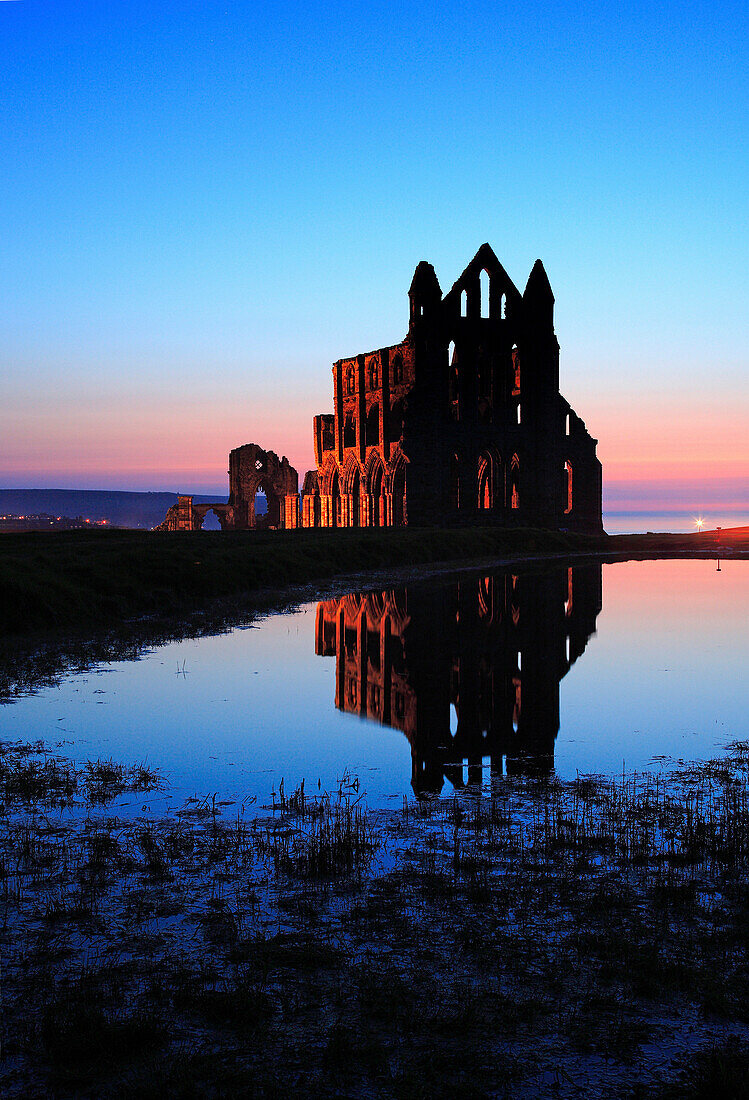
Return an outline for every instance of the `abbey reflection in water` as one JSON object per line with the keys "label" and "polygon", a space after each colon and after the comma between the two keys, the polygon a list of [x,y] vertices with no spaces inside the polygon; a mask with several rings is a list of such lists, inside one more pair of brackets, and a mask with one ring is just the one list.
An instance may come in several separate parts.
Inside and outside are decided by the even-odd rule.
{"label": "abbey reflection in water", "polygon": [[547,573],[497,574],[440,585],[420,585],[377,593],[353,594],[322,602],[317,607],[315,650],[319,656],[336,656],[336,707],[402,730],[412,747],[412,784],[417,795],[441,791],[445,777],[455,787],[481,780],[482,765],[489,763],[492,774],[549,771],[553,768],[555,739],[559,729],[559,683],[584,650],[602,606],[601,565],[561,568]]}

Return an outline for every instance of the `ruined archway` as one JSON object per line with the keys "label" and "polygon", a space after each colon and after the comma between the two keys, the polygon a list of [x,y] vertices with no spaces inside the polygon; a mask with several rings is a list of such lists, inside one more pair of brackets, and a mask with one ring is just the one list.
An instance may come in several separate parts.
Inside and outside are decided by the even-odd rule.
{"label": "ruined archway", "polygon": [[387,521],[387,512],[384,492],[385,470],[381,458],[377,452],[373,452],[367,470],[365,488],[367,496],[369,516],[368,518],[369,526],[385,526]]}
{"label": "ruined archway", "polygon": [[495,448],[491,447],[480,453],[478,463],[477,506],[479,511],[495,511],[503,506],[501,458]]}
{"label": "ruined archway", "polygon": [[361,511],[362,475],[359,463],[351,456],[345,468],[343,476],[343,493],[342,526],[356,527],[361,525]]}
{"label": "ruined archway", "polygon": [[[286,497],[298,495],[298,475],[285,456],[281,459],[272,451],[266,451],[253,443],[231,450],[229,458],[229,475],[230,487],[229,504],[234,510],[236,527],[245,529],[266,526],[272,528],[283,526],[283,510]],[[255,496],[264,491],[267,502],[267,513],[263,519],[256,515]]]}
{"label": "ruined archway", "polygon": [[394,526],[407,525],[406,496],[406,467],[402,457],[397,463],[391,475],[392,513],[392,521]]}

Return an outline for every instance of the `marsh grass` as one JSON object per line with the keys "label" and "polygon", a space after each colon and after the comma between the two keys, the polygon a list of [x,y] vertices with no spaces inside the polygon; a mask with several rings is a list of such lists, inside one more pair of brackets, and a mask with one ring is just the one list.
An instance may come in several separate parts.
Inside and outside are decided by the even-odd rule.
{"label": "marsh grass", "polygon": [[743,1096],[749,1062],[749,804],[749,749],[735,744],[721,761],[613,778],[579,777],[571,782],[512,779],[386,814],[368,812],[350,775],[331,794],[279,789],[255,817],[210,795],[162,817],[118,818],[108,796],[163,783],[156,772],[100,760],[78,767],[40,746],[3,746],[0,780],[5,809],[0,825],[0,946],[4,958],[3,1086],[7,1095],[194,1096],[213,1095],[534,1096],[552,1089],[555,1095]]}

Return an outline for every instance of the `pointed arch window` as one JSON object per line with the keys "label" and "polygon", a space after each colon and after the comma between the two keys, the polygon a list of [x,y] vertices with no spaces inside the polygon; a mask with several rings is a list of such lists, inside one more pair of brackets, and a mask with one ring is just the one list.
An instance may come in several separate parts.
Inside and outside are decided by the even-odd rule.
{"label": "pointed arch window", "polygon": [[460,383],[458,366],[455,343],[451,342],[448,349],[448,395],[450,414],[450,418],[455,421],[460,421]]}
{"label": "pointed arch window", "polygon": [[353,367],[349,367],[346,372],[346,392],[349,396],[355,393],[355,372]]}
{"label": "pointed arch window", "polygon": [[511,488],[510,503],[511,509],[516,510],[520,509],[520,495],[519,491],[520,485],[520,462],[518,454],[516,452],[512,457],[510,467],[510,478]]}
{"label": "pointed arch window", "polygon": [[366,446],[378,445],[380,441],[379,426],[379,404],[373,404],[367,416],[365,431],[366,437]]}
{"label": "pointed arch window", "polygon": [[572,466],[569,460],[567,460],[564,466],[566,485],[566,504],[564,512],[565,515],[569,515],[572,511],[573,505],[573,485]]}
{"label": "pointed arch window", "polygon": [[490,278],[488,273],[485,269],[480,272],[479,279],[480,303],[480,314],[482,318],[488,318],[490,315]]}
{"label": "pointed arch window", "polygon": [[521,387],[521,371],[520,354],[517,345],[513,345],[512,352],[513,391],[513,395],[519,395]]}
{"label": "pointed arch window", "polygon": [[480,455],[478,463],[478,497],[477,501],[478,509],[482,511],[489,511],[494,509],[496,505],[496,487],[497,481],[494,457],[488,450]]}

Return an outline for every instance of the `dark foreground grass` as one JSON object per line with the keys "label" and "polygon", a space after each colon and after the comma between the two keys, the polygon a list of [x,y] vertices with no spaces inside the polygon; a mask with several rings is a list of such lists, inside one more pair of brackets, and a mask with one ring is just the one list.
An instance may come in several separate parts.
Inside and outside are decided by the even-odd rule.
{"label": "dark foreground grass", "polygon": [[537,553],[561,553],[572,550],[600,549],[600,538],[524,530],[355,529],[338,531],[188,532],[81,531],[3,535],[0,539],[0,634],[20,634],[41,630],[63,630],[118,623],[137,616],[161,616],[182,613],[219,599],[243,599],[263,589],[307,584],[344,574],[438,562],[456,562]]}
{"label": "dark foreground grass", "polygon": [[9,534],[0,537],[0,636],[22,636],[38,632],[83,630],[103,626],[113,627],[134,619],[183,615],[221,600],[237,607],[251,607],[260,592],[323,582],[336,577],[444,563],[511,561],[534,556],[591,553],[622,559],[636,557],[742,555],[749,552],[749,529],[697,535],[658,535],[598,536],[526,529],[475,528],[461,529],[382,529],[308,530],[256,532],[143,532],[110,530]]}
{"label": "dark foreground grass", "polygon": [[250,819],[210,798],[163,818],[123,819],[96,806],[98,782],[132,793],[150,781],[141,769],[118,769],[110,760],[79,768],[33,746],[5,745],[3,749],[0,888],[3,970],[3,1094],[10,1096],[182,1097],[289,1096],[453,1097],[512,1096],[740,1097],[749,1081],[749,750],[740,744],[722,761],[647,776],[561,781],[497,780],[490,789],[373,815],[346,785],[332,796],[277,795],[265,817]]}

